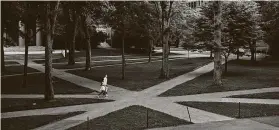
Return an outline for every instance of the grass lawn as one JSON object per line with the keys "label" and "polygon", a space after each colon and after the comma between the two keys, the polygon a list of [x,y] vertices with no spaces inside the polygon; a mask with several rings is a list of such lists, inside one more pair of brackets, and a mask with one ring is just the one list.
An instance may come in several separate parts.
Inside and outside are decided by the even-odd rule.
{"label": "grass lawn", "polygon": [[[161,61],[157,61],[159,62],[146,63],[142,64],[128,64],[125,68],[125,79],[123,80],[121,79],[122,75],[122,66],[115,66],[96,68],[92,68],[92,70],[87,72],[82,70],[71,70],[66,72],[68,72],[76,75],[95,80],[101,82],[103,78],[103,77],[106,73],[108,76],[108,84],[124,88],[129,90],[136,91],[140,91],[147,88],[162,82],[166,80],[165,79],[161,79],[159,78],[161,66]],[[211,59],[207,58],[195,58],[189,59],[185,58],[187,59],[182,59],[170,60],[170,78],[172,78],[188,72],[211,61]]]}
{"label": "grass lawn", "polygon": [[[76,63],[73,65],[68,65],[67,62],[64,62],[64,64],[53,64],[53,68],[58,69],[69,69],[80,68],[84,68],[85,66],[85,62],[83,63]],[[106,61],[102,62],[96,61],[94,63],[94,60],[91,64],[92,67],[100,66],[111,65],[121,65],[122,63],[121,59],[118,60],[120,61]],[[130,60],[126,59],[126,63],[129,64],[141,62],[143,63],[147,63],[148,61],[148,59],[144,59]],[[154,58],[150,61],[156,61],[161,60],[161,58]],[[175,58],[171,58],[169,59],[173,59]],[[176,58],[174,59],[178,59],[180,58]]]}
{"label": "grass lawn", "polygon": [[52,122],[58,121],[69,117],[84,113],[85,112],[72,112],[70,113],[58,115],[48,115],[30,116],[19,117],[9,118],[1,119],[1,129],[6,130],[28,130],[32,129],[48,124]]}
{"label": "grass lawn", "polygon": [[19,65],[19,63],[14,61],[5,61],[5,65]]}
{"label": "grass lawn", "polygon": [[[4,55],[6,61],[7,60],[24,60],[24,56],[26,55],[23,54],[18,54],[14,55]],[[45,59],[45,55],[43,54],[28,54],[28,58],[31,59]],[[52,58],[54,59],[61,58],[64,56],[60,53],[56,54],[51,55],[53,56]]]}
{"label": "grass lawn", "polygon": [[18,98],[18,99],[11,98],[5,99],[7,98],[2,98],[1,101],[1,112],[7,112],[24,110],[37,109],[47,108],[64,106],[77,105],[86,104],[97,103],[108,102],[113,100],[96,99],[88,98],[57,98],[54,100],[49,102],[44,100],[45,99],[22,99]]}
{"label": "grass lawn", "polygon": [[[17,76],[5,77],[1,77],[1,93],[4,94],[44,94],[45,88],[45,79],[44,74],[40,73],[41,74],[36,74],[28,75],[27,78],[27,87],[25,88],[22,87],[23,76],[21,75]],[[87,88],[81,87],[67,81],[54,77],[53,79],[54,93],[57,94],[73,94],[86,93],[90,93],[95,92],[92,90]]]}
{"label": "grass lawn", "polygon": [[279,61],[276,62],[272,61],[263,61],[255,63],[252,63],[249,61],[242,60],[238,61],[235,60],[228,63],[228,73],[224,75],[223,80],[223,86],[221,87],[213,85],[213,71],[200,76],[190,81],[181,84],[161,94],[160,96],[175,96],[188,95],[206,93],[218,92],[238,90],[254,89],[259,88],[275,87],[279,86],[279,77],[278,79],[279,71]]}
{"label": "grass lawn", "polygon": [[[19,74],[23,74],[24,68],[24,66],[22,65],[18,65],[16,66],[6,66],[5,69],[4,73],[1,75],[8,75]],[[28,67],[27,68],[27,73],[37,72],[41,72],[39,71],[38,71],[35,69]]]}
{"label": "grass lawn", "polygon": [[[96,61],[112,60],[119,60],[121,63],[122,58],[121,56],[107,57],[98,57],[92,56],[91,58],[93,62]],[[148,56],[143,56],[133,55],[129,56],[131,55],[126,55],[125,58],[126,60],[133,59],[146,58],[142,60],[148,61]],[[66,65],[68,62],[68,58],[61,58],[57,59],[53,59],[53,63],[63,63],[63,61]],[[75,61],[78,62],[84,62],[86,61],[86,57],[82,56],[84,57],[75,57]],[[45,62],[45,60],[41,60],[43,59],[39,60],[34,60],[34,62],[40,64],[44,64]],[[155,56],[157,57],[153,57],[150,59],[161,59],[161,57]]]}
{"label": "grass lawn", "polygon": [[147,128],[147,109],[148,111],[148,128],[162,127],[171,126],[175,126],[185,124],[193,124],[190,122],[188,122],[166,114],[141,106],[132,106],[125,108],[108,114],[104,116],[96,118],[87,122],[85,122],[77,126],[70,128],[70,130],[76,130],[87,129],[88,124],[89,122],[89,129],[92,130],[141,130]]}
{"label": "grass lawn", "polygon": [[239,95],[235,95],[229,97],[233,98],[249,98],[264,99],[279,99],[279,92],[267,92],[265,93],[257,93],[253,94]]}
{"label": "grass lawn", "polygon": [[[217,102],[179,102],[179,104],[191,107],[196,108],[210,112],[235,118],[239,118],[238,113],[239,115],[239,107],[238,103]],[[270,116],[279,115],[279,105],[261,104],[257,104],[241,103],[240,106],[240,118],[260,117],[266,116]]]}

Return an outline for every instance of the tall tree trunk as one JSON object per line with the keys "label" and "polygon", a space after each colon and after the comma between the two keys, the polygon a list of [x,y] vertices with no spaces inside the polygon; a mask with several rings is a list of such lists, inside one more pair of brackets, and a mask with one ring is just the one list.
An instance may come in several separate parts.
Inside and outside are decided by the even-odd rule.
{"label": "tall tree trunk", "polygon": [[210,58],[214,57],[213,56],[213,48],[211,46],[210,51]]}
{"label": "tall tree trunk", "polygon": [[178,38],[177,37],[176,43],[176,47],[179,48],[180,39]]}
{"label": "tall tree trunk", "polygon": [[221,79],[222,75],[222,71],[221,56],[221,47],[220,49],[221,45],[221,9],[222,11],[221,6],[222,8],[221,3],[221,1],[216,1],[216,4],[218,4],[217,13],[215,16],[216,25],[214,26],[216,26],[215,35],[214,39],[216,44],[216,48],[214,54],[214,71],[213,78],[214,84],[220,86],[222,85],[222,81]]}
{"label": "tall tree trunk", "polygon": [[86,20],[85,16],[82,16],[83,31],[85,32],[86,46],[87,44],[86,53],[86,65],[85,70],[91,70],[91,46],[89,33],[88,28],[86,21]]}
{"label": "tall tree trunk", "polygon": [[252,47],[250,48],[251,54],[251,61],[254,61],[255,59],[255,54],[254,47]]}
{"label": "tall tree trunk", "polygon": [[64,46],[65,58],[68,58],[68,52],[67,54],[68,47],[67,40],[64,45],[66,46]]}
{"label": "tall tree trunk", "polygon": [[225,56],[225,75],[227,72],[227,68],[228,64],[227,63],[228,58],[229,57]]}
{"label": "tall tree trunk", "polygon": [[75,45],[77,32],[78,22],[78,17],[76,13],[77,12],[73,12],[74,18],[73,24],[74,26],[73,30],[74,28],[72,35],[73,33],[72,38],[72,40],[70,46],[69,55],[69,59],[68,64],[70,65],[74,65],[75,63],[75,58],[74,60],[75,56]]}
{"label": "tall tree trunk", "polygon": [[239,52],[240,54],[239,50],[239,46],[237,49],[237,60],[239,60]]}
{"label": "tall tree trunk", "polygon": [[5,66],[4,53],[4,46],[6,38],[5,40],[4,35],[5,32],[4,32],[2,28],[1,39],[1,73],[5,73]]}
{"label": "tall tree trunk", "polygon": [[[55,6],[55,10],[53,11],[49,8],[51,8],[51,2],[48,2],[47,5],[46,21],[47,39],[47,44],[45,48],[45,58],[46,60],[45,65],[45,92],[44,96],[45,100],[49,101],[54,99],[54,93],[52,81],[52,50],[53,38],[55,27],[56,20],[57,16],[57,11],[59,6],[59,2],[58,0]],[[53,14],[51,14],[51,12],[56,12]]]}
{"label": "tall tree trunk", "polygon": [[149,58],[148,62],[150,63],[151,61],[152,53],[153,41],[151,40],[149,40]]}
{"label": "tall tree trunk", "polygon": [[161,29],[162,33],[161,37],[162,41],[163,49],[162,67],[160,77],[163,78],[168,79],[169,77],[169,69],[168,56],[170,51],[170,47],[168,42],[169,40],[169,33],[170,21],[170,17],[172,6],[173,1],[170,1],[169,4],[169,9],[167,12],[167,3],[161,1],[162,14],[162,22]]}
{"label": "tall tree trunk", "polygon": [[29,36],[28,36],[30,32],[28,31],[30,26],[26,23],[25,32],[25,37],[24,35],[25,39],[25,52],[24,63],[24,67],[23,82],[22,87],[27,87],[27,73],[28,59],[28,46],[30,42],[31,41]]}
{"label": "tall tree trunk", "polygon": [[125,55],[124,52],[125,54],[124,50],[125,46],[124,48],[125,42],[125,32],[123,32],[122,41],[122,79],[126,78],[125,77]]}

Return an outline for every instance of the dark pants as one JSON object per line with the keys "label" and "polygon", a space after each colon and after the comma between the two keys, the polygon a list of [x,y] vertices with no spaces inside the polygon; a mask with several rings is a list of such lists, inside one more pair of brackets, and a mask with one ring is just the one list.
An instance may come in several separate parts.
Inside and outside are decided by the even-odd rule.
{"label": "dark pants", "polygon": [[101,95],[106,95],[107,93],[107,92],[103,90],[98,94]]}

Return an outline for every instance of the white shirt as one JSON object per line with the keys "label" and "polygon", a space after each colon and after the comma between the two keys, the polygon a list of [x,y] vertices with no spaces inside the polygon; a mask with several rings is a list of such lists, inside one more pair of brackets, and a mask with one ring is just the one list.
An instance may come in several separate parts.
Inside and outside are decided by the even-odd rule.
{"label": "white shirt", "polygon": [[107,84],[107,78],[105,76],[102,83],[102,85],[106,86]]}

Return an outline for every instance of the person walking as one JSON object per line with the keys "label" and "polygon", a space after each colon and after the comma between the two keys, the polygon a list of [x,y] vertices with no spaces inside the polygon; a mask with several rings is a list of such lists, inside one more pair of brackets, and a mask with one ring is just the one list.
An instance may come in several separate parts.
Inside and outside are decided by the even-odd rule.
{"label": "person walking", "polygon": [[109,95],[107,94],[108,92],[107,79],[107,75],[104,76],[106,77],[104,77],[102,82],[101,85],[100,92],[98,96],[98,98],[101,94],[102,95],[106,97]]}

